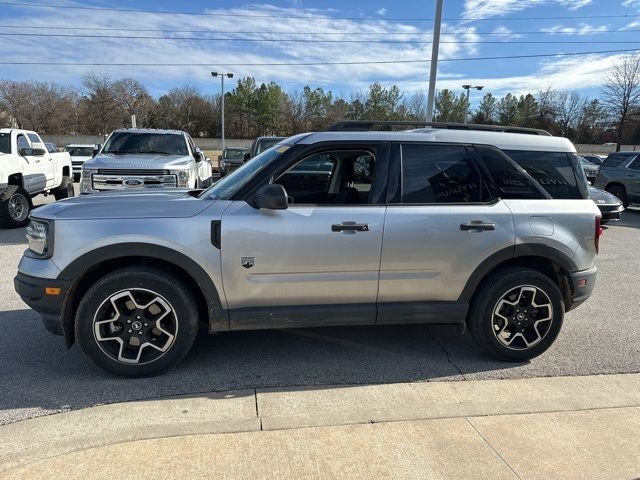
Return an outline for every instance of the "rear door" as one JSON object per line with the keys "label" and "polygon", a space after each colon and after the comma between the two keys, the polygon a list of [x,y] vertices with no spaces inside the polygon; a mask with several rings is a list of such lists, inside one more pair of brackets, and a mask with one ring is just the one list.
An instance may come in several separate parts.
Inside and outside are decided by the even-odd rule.
{"label": "rear door", "polygon": [[628,186],[630,195],[629,196],[630,201],[635,202],[633,203],[640,201],[640,156],[637,157],[630,163],[625,170],[625,179]]}
{"label": "rear door", "polygon": [[[224,212],[221,223],[221,251],[224,289],[230,313],[231,329],[321,325],[375,323],[375,309],[385,209],[384,190],[371,185],[386,185],[388,145],[329,144],[312,151],[307,151],[292,159],[287,170],[272,177],[271,182],[284,185],[290,200],[287,210],[258,210],[244,200],[237,200]],[[369,156],[372,160],[367,164],[373,171],[363,172],[356,178],[354,164],[361,156]]]}
{"label": "rear door", "polygon": [[390,200],[386,214],[378,300],[378,323],[398,323],[437,321],[446,316],[450,322],[463,321],[466,314],[466,305],[459,301],[465,285],[476,268],[490,256],[513,247],[515,238],[511,212],[504,202],[491,195],[470,146],[450,144],[403,143],[394,146],[392,169],[399,172],[399,187]]}

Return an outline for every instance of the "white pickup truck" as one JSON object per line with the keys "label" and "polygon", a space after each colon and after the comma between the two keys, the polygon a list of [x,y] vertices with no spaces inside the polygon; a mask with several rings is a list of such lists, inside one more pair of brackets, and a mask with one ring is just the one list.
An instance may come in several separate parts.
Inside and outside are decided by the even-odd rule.
{"label": "white pickup truck", "polygon": [[56,200],[74,196],[71,158],[68,152],[49,153],[39,135],[32,131],[5,128],[0,130],[0,227],[13,228],[25,226],[29,220],[29,214],[32,207],[31,198],[41,193],[54,195]]}

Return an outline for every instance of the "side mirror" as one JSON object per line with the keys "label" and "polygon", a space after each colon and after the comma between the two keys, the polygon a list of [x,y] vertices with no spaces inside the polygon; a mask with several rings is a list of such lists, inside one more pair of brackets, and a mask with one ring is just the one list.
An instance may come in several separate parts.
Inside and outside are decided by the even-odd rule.
{"label": "side mirror", "polygon": [[196,147],[194,153],[194,157],[197,163],[203,160],[204,158],[204,156],[200,148],[198,147]]}
{"label": "side mirror", "polygon": [[218,155],[218,161],[221,162],[222,160],[222,155]]}
{"label": "side mirror", "polygon": [[23,148],[18,151],[19,155],[24,156],[41,156],[45,155],[46,151],[46,150],[39,148]]}
{"label": "side mirror", "polygon": [[98,154],[102,146],[101,144],[96,144],[98,145],[94,145],[93,149],[93,153],[92,151],[94,157]]}
{"label": "side mirror", "polygon": [[251,154],[248,152],[246,152],[243,157],[243,162],[247,162],[251,158]]}
{"label": "side mirror", "polygon": [[254,197],[254,207],[258,209],[283,210],[288,209],[288,199],[286,191],[282,185],[274,184],[268,184],[259,188]]}

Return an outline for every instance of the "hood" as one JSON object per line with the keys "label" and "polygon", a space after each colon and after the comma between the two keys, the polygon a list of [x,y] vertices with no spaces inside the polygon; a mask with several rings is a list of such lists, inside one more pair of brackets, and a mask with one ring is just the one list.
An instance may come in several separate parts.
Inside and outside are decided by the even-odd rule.
{"label": "hood", "polygon": [[144,190],[99,193],[61,200],[38,208],[32,212],[35,218],[76,220],[87,219],[123,219],[146,218],[183,218],[195,216],[213,203],[210,199],[199,199],[189,194],[190,190],[186,189],[164,189],[151,192]]}
{"label": "hood", "polygon": [[94,157],[84,163],[84,168],[131,169],[158,169],[185,168],[193,161],[190,156],[172,155],[144,154],[130,154],[122,155],[102,154]]}
{"label": "hood", "polygon": [[606,191],[590,186],[589,189],[589,198],[594,201],[597,205],[601,205],[622,204],[622,202],[614,195]]}

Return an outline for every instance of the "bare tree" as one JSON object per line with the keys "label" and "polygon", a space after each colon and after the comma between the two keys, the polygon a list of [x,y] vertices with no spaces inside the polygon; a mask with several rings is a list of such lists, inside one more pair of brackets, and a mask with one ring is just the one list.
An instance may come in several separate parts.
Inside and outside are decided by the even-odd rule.
{"label": "bare tree", "polygon": [[586,101],[583,97],[576,92],[572,92],[560,91],[556,96],[555,100],[556,122],[560,128],[562,136],[568,136],[571,129],[575,130],[578,121]]}
{"label": "bare tree", "polygon": [[640,54],[635,53],[624,57],[618,62],[614,63],[613,68],[607,79],[606,83],[603,89],[603,99],[605,106],[609,112],[616,127],[616,141],[619,147],[623,140],[624,130],[631,116],[637,114],[640,107]]}
{"label": "bare tree", "polygon": [[86,126],[90,133],[95,133],[103,135],[107,135],[110,131],[117,127],[124,126],[123,119],[125,116],[122,104],[117,97],[114,87],[114,83],[109,76],[95,73],[89,73],[83,77],[83,84],[85,91],[85,96],[83,100],[83,104],[85,112]]}

